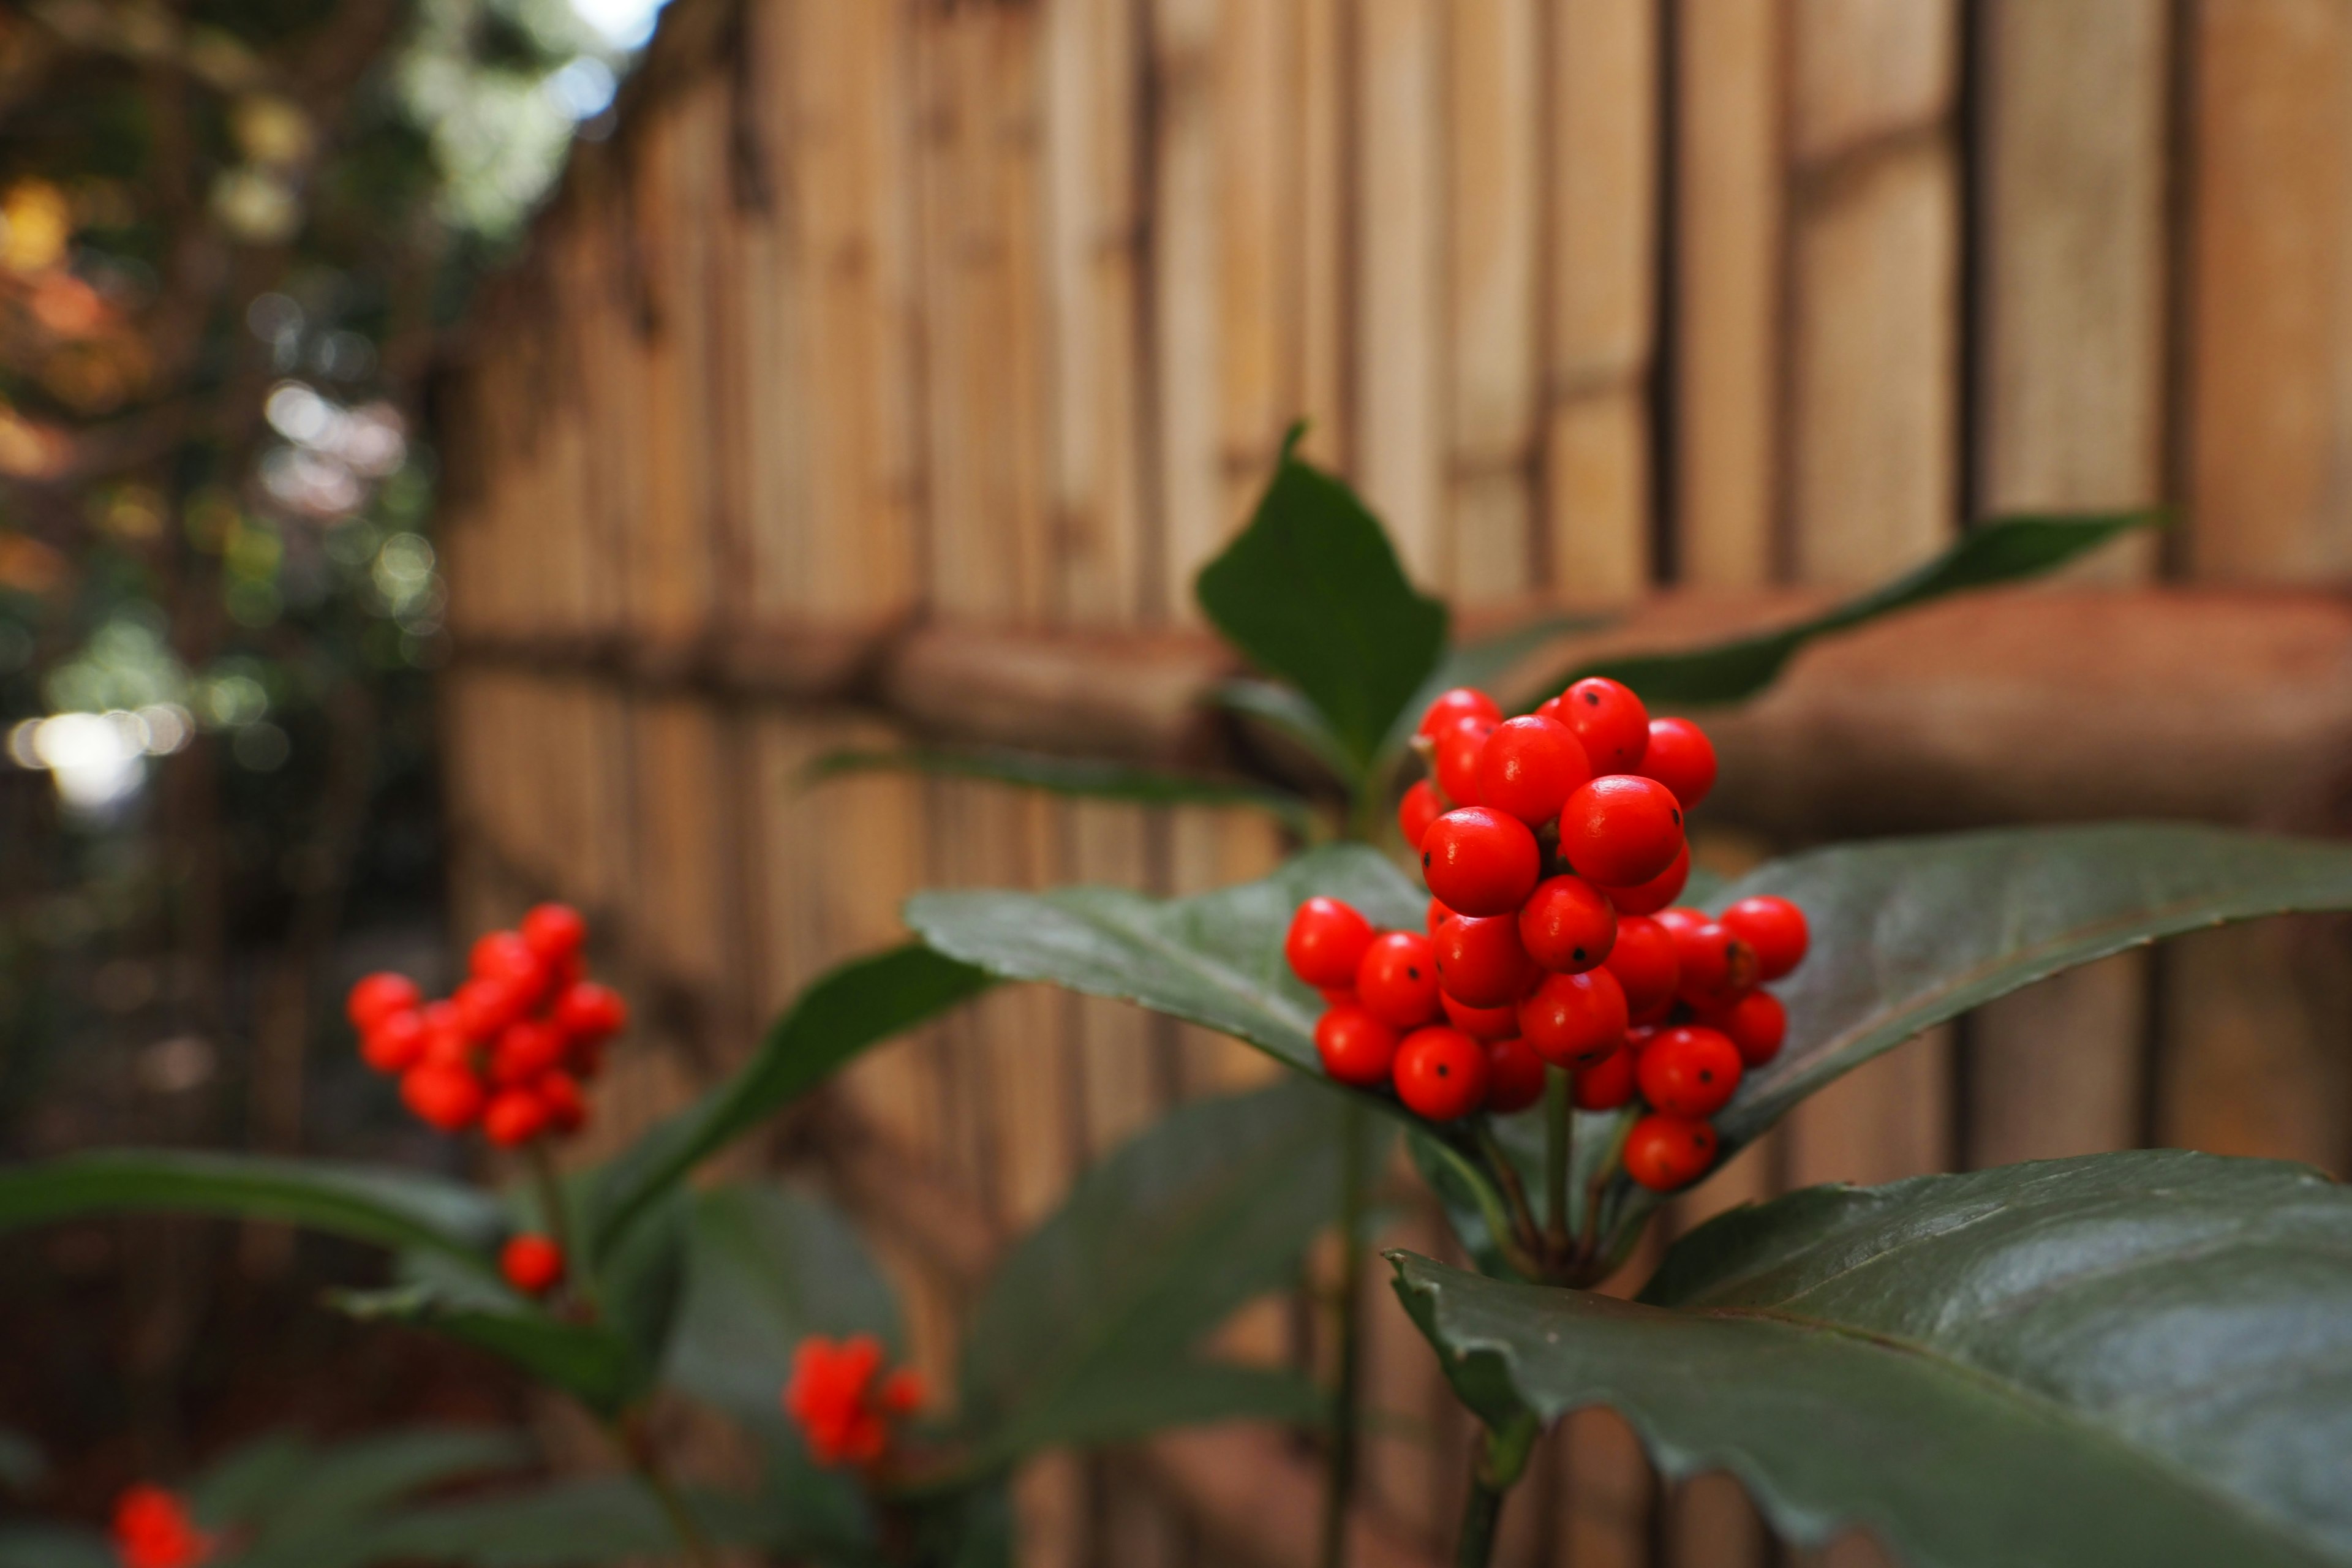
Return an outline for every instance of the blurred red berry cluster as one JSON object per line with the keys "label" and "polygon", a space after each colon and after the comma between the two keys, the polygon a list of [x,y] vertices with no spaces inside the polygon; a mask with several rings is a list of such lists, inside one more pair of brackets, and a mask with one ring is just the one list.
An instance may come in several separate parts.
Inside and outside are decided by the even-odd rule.
{"label": "blurred red berry cluster", "polygon": [[124,1489],[116,1501],[111,1526],[112,1544],[124,1568],[194,1568],[208,1557],[213,1543],[208,1537],[197,1529],[188,1510],[177,1496],[160,1487],[142,1483]]}
{"label": "blurred red berry cluster", "polygon": [[579,1131],[588,1116],[583,1088],[601,1068],[604,1044],[627,1024],[627,1006],[617,992],[586,978],[585,922],[576,910],[552,902],[531,909],[516,930],[491,931],[473,944],[467,978],[448,999],[426,1002],[414,982],[399,973],[371,973],[353,985],[346,1003],[363,1059],[378,1071],[399,1076],[403,1100],[420,1120],[446,1133],[478,1124],[491,1142],[509,1147]]}
{"label": "blurred red berry cluster", "polygon": [[910,1414],[923,1402],[923,1387],[919,1374],[905,1367],[884,1373],[884,1349],[872,1335],[857,1335],[837,1342],[824,1336],[810,1336],[795,1348],[793,1374],[782,1394],[783,1407],[802,1430],[812,1456],[820,1465],[871,1467],[882,1461],[891,1446],[891,1423]]}
{"label": "blurred red berry cluster", "polygon": [[1333,1079],[1364,1089],[1391,1088],[1408,1110],[1433,1121],[1526,1109],[1542,1096],[1546,1063],[1574,1070],[1574,1102],[1585,1110],[1615,1110],[1640,1097],[1649,1109],[1630,1131],[1623,1158],[1634,1180],[1665,1191],[1705,1174],[1717,1151],[1709,1118],[1732,1098],[1743,1072],[1777,1054],[1787,1026],[1780,1001],[1759,986],[1794,969],[1809,941],[1802,912],[1780,898],[1745,899],[1717,918],[1673,906],[1690,873],[1685,816],[1713,787],[1717,763],[1705,733],[1687,719],[1651,719],[1637,695],[1613,679],[1590,678],[1523,717],[1505,720],[1491,697],[1465,687],[1443,694],[1423,718],[1416,742],[1434,777],[1412,784],[1400,806],[1400,826],[1433,894],[1424,931],[1376,931],[1358,910],[1334,899],[1310,899],[1297,910],[1285,946],[1292,970],[1329,1004],[1315,1030],[1319,1058]]}

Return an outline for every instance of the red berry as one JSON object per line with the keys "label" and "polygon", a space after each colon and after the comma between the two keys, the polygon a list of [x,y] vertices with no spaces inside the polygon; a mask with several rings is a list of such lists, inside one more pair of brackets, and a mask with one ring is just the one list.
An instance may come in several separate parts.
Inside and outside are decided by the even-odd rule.
{"label": "red berry", "polygon": [[1678,965],[1677,995],[1695,1007],[1704,1009],[1727,1005],[1757,984],[1759,974],[1754,948],[1717,921],[1703,919],[1696,922],[1679,921],[1668,928],[1673,931]]}
{"label": "red berry", "polygon": [[484,1133],[491,1142],[502,1147],[514,1147],[530,1142],[545,1130],[549,1120],[547,1107],[536,1092],[527,1088],[504,1089],[491,1098],[483,1114]]}
{"label": "red berry", "polygon": [[1325,1071],[1333,1080],[1360,1088],[1375,1088],[1388,1081],[1400,1037],[1397,1029],[1360,1005],[1332,1006],[1321,1016],[1315,1029],[1315,1043]]}
{"label": "red berry", "polygon": [[1642,1116],[1629,1131],[1622,1157],[1626,1171],[1639,1184],[1654,1191],[1666,1192],[1683,1188],[1705,1174],[1713,1163],[1718,1142],[1714,1129],[1706,1123],[1660,1114]]}
{"label": "red berry", "polygon": [[590,981],[571,985],[557,996],[551,1015],[556,1024],[576,1041],[595,1042],[617,1034],[628,1024],[628,1007],[619,994],[609,987]]}
{"label": "red berry", "polygon": [[544,991],[551,977],[549,963],[517,931],[490,931],[477,941],[470,953],[469,973],[474,978],[502,982],[521,994],[527,1003],[537,999]]}
{"label": "red berry", "polygon": [[1572,1101],[1577,1109],[1594,1111],[1617,1110],[1631,1101],[1635,1092],[1636,1051],[1627,1047],[1573,1073]]}
{"label": "red berry", "polygon": [[1614,909],[1622,915],[1647,915],[1671,906],[1686,886],[1690,867],[1688,847],[1685,842],[1667,869],[1648,881],[1631,888],[1603,888]]}
{"label": "red berry", "polygon": [[1630,774],[1613,773],[1593,779],[1570,794],[1559,818],[1559,849],[1578,874],[1609,888],[1634,888],[1668,870],[1684,847],[1682,811],[1669,790],[1654,781]]}
{"label": "red berry", "polygon": [[1809,947],[1809,926],[1801,910],[1788,900],[1764,894],[1740,900],[1724,911],[1720,921],[1754,948],[1761,979],[1769,981],[1788,974],[1801,963]]}
{"label": "red berry", "polygon": [[1521,944],[1517,919],[1508,915],[1485,917],[1457,916],[1444,923],[1433,940],[1442,992],[1475,1008],[1499,1007],[1517,1003],[1541,973]]}
{"label": "red berry", "polygon": [[1607,969],[1597,969],[1576,974],[1549,974],[1531,995],[1520,1004],[1519,1016],[1523,1036],[1538,1054],[1556,1066],[1586,1068],[1617,1051],[1623,1044],[1629,1021],[1622,990]]}
{"label": "red berry", "polygon": [[1763,1066],[1777,1055],[1785,1038],[1787,1027],[1786,1009],[1778,998],[1766,991],[1752,990],[1722,1009],[1704,1014],[1701,1022],[1724,1033],[1737,1047],[1746,1068]]}
{"label": "red berry", "polygon": [[479,1042],[492,1039],[509,1025],[520,1019],[529,1008],[530,998],[509,981],[477,977],[463,983],[450,999],[458,1028],[467,1037]]}
{"label": "red berry", "polygon": [[545,1111],[548,1126],[557,1133],[569,1135],[581,1130],[587,1119],[587,1107],[578,1081],[566,1072],[551,1071],[541,1076],[532,1086]]}
{"label": "red berry", "polygon": [[1738,1051],[1730,1039],[1717,1030],[1701,1026],[1685,1026],[1660,1031],[1640,1053],[1635,1075],[1643,1097],[1654,1108],[1672,1115],[1693,1119],[1707,1118],[1728,1102],[1737,1089],[1744,1068]]}
{"label": "red berry", "polygon": [[1649,722],[1647,745],[1636,772],[1668,786],[1686,812],[1697,807],[1716,783],[1717,769],[1717,755],[1709,740],[1696,723],[1682,718],[1664,718]]}
{"label": "red berry", "polygon": [[1428,902],[1425,913],[1425,928],[1428,933],[1433,937],[1440,926],[1447,920],[1453,918],[1454,912],[1445,907],[1442,900],[1433,898]]}
{"label": "red berry", "polygon": [[1412,1029],[1440,1016],[1439,983],[1433,947],[1429,938],[1416,933],[1399,931],[1378,936],[1367,948],[1357,975],[1357,994],[1362,1005],[1396,1029]]}
{"label": "red berry", "polygon": [[1308,985],[1319,988],[1351,985],[1361,960],[1375,933],[1369,921],[1352,907],[1338,900],[1319,896],[1307,899],[1296,910],[1286,939],[1285,952],[1293,972]]}
{"label": "red berry", "polygon": [[1488,1007],[1473,1006],[1461,1002],[1444,991],[1441,984],[1440,1001],[1446,1019],[1454,1027],[1478,1039],[1491,1041],[1517,1036],[1519,1030],[1516,1003]]}
{"label": "red berry", "polygon": [[415,1065],[424,1056],[427,1037],[426,1026],[421,1011],[404,1010],[383,1016],[362,1035],[360,1048],[363,1061],[378,1072],[397,1074]]}
{"label": "red berry", "polygon": [[1499,723],[1503,716],[1496,701],[1485,693],[1471,688],[1454,688],[1439,696],[1425,711],[1418,729],[1419,735],[1433,738],[1459,719],[1466,717],[1481,719],[1490,724]]}
{"label": "red berry", "polygon": [[1399,805],[1398,822],[1401,833],[1407,846],[1417,853],[1423,835],[1444,808],[1433,784],[1426,780],[1417,781],[1406,790]]}
{"label": "red berry", "polygon": [[588,929],[584,919],[574,907],[551,901],[536,906],[526,914],[520,924],[519,933],[527,946],[545,963],[555,963],[578,952],[584,943]]}
{"label": "red berry", "polygon": [[1591,885],[1570,874],[1546,879],[1530,895],[1517,915],[1519,936],[1528,953],[1546,969],[1564,973],[1581,972],[1604,963],[1616,939],[1618,918],[1609,900]]}
{"label": "red berry", "polygon": [[1430,892],[1458,915],[1496,916],[1517,911],[1539,879],[1540,854],[1533,833],[1519,820],[1492,807],[1464,806],[1441,816],[1423,837],[1422,865]]}
{"label": "red berry", "polygon": [[1318,994],[1328,1007],[1353,1004],[1358,1000],[1352,984],[1342,987],[1318,987]]}
{"label": "red berry", "polygon": [[460,1026],[457,1007],[449,1001],[437,1001],[425,1005],[420,1016],[425,1026],[425,1036],[419,1060],[471,1069],[476,1044]]}
{"label": "red berry", "polygon": [[416,1009],[422,1002],[421,994],[415,982],[397,973],[371,973],[354,984],[347,996],[347,1016],[355,1028],[364,1032],[394,1013]]}
{"label": "red berry", "polygon": [[1591,677],[1573,683],[1561,697],[1561,718],[1576,734],[1596,773],[1631,773],[1642,763],[1649,740],[1649,720],[1645,707],[1631,689],[1608,678]]}
{"label": "red berry", "polygon": [[522,1294],[537,1297],[548,1291],[564,1277],[565,1261],[561,1248],[548,1237],[524,1233],[508,1240],[500,1255],[500,1270],[509,1284]]}
{"label": "red berry", "polygon": [[1536,708],[1535,712],[1537,716],[1549,719],[1564,724],[1568,722],[1562,697],[1556,696],[1546,700]]}
{"label": "red berry", "polygon": [[1433,763],[1437,784],[1446,800],[1455,806],[1475,804],[1478,799],[1480,764],[1486,741],[1496,727],[1496,721],[1480,718],[1462,718],[1444,728],[1435,735]]}
{"label": "red berry", "polygon": [[[184,1500],[162,1487],[142,1483],[128,1487],[117,1499],[110,1530],[115,1556],[123,1568],[195,1568],[213,1555],[214,1539],[199,1529]],[[35,1548],[25,1554],[21,1561],[53,1560]],[[79,1561],[79,1552],[60,1554]]]}
{"label": "red berry", "polygon": [[526,1019],[509,1026],[499,1036],[489,1054],[492,1081],[503,1086],[528,1082],[562,1065],[568,1054],[570,1040],[562,1030],[546,1020]]}
{"label": "red berry", "polygon": [[1662,1017],[1676,995],[1679,970],[1674,937],[1658,921],[1642,916],[1627,916],[1618,922],[1615,942],[1604,964],[1623,988],[1630,1016],[1636,1021]]}
{"label": "red berry", "polygon": [[1504,811],[1533,827],[1556,818],[1569,793],[1592,776],[1592,771],[1572,731],[1549,718],[1531,715],[1505,721],[1487,738],[1479,760],[1479,802]]}
{"label": "red berry", "polygon": [[482,1113],[486,1095],[478,1079],[463,1068],[428,1062],[410,1068],[401,1077],[402,1100],[421,1121],[445,1133],[456,1132],[473,1123]]}
{"label": "red berry", "polygon": [[1487,1045],[1488,1072],[1486,1108],[1496,1114],[1509,1114],[1528,1109],[1542,1098],[1545,1088],[1545,1065],[1540,1057],[1521,1037],[1514,1037],[1495,1039]]}
{"label": "red berry", "polygon": [[1416,1114],[1434,1121],[1453,1121],[1476,1110],[1486,1100],[1489,1067],[1486,1047],[1465,1033],[1448,1026],[1421,1028],[1407,1036],[1399,1047],[1393,1066],[1393,1080],[1401,1101]]}

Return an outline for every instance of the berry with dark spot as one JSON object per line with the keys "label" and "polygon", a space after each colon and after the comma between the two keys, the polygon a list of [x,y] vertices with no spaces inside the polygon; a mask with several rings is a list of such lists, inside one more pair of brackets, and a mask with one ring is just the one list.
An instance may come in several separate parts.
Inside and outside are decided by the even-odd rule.
{"label": "berry with dark spot", "polygon": [[1628,687],[1604,677],[1591,677],[1573,683],[1560,698],[1560,716],[1577,736],[1596,773],[1634,773],[1644,758],[1649,739],[1649,716],[1639,697]]}
{"label": "berry with dark spot", "polygon": [[1791,972],[1801,961],[1809,946],[1809,926],[1801,909],[1790,900],[1776,896],[1761,895],[1740,900],[1726,910],[1721,917],[1722,923],[1754,947],[1762,980],[1777,979]]}
{"label": "berry with dark spot", "polygon": [[1450,1121],[1469,1114],[1484,1105],[1488,1089],[1489,1064],[1486,1047],[1465,1033],[1448,1026],[1417,1029],[1401,1043],[1393,1067],[1393,1082],[1400,1099],[1410,1110],[1432,1121]]}
{"label": "berry with dark spot", "polygon": [[1515,1005],[1531,987],[1541,972],[1520,942],[1518,920],[1507,914],[1483,917],[1457,915],[1443,923],[1433,940],[1442,993],[1477,1009]]}
{"label": "berry with dark spot", "polygon": [[1555,819],[1570,792],[1591,777],[1593,770],[1574,733],[1566,725],[1537,714],[1507,720],[1486,738],[1479,761],[1479,803],[1505,811],[1534,828]]}
{"label": "berry with dark spot", "polygon": [[1422,843],[1422,864],[1428,890],[1458,915],[1496,916],[1516,911],[1538,883],[1541,855],[1532,832],[1518,819],[1489,806],[1465,806],[1445,814],[1431,826]]}
{"label": "berry with dark spot", "polygon": [[1684,1188],[1706,1173],[1714,1162],[1718,1142],[1714,1129],[1706,1122],[1653,1113],[1640,1118],[1629,1131],[1622,1154],[1623,1166],[1633,1180],[1652,1191],[1669,1192]]}
{"label": "berry with dark spot", "polygon": [[1549,971],[1575,973],[1604,963],[1614,945],[1620,922],[1608,898],[1579,877],[1565,875],[1548,879],[1537,886],[1520,910],[1517,919],[1520,940],[1530,956]]}
{"label": "berry with dark spot", "polygon": [[1430,939],[1417,932],[1388,932],[1374,939],[1366,949],[1356,977],[1356,993],[1362,1005],[1393,1027],[1405,1031],[1431,1022],[1440,1016],[1439,984],[1434,952]]}
{"label": "berry with dark spot", "polygon": [[1685,848],[1683,814],[1672,793],[1657,782],[1631,774],[1612,773],[1591,780],[1571,794],[1562,808],[1559,826],[1560,852],[1577,873],[1604,887],[1633,889],[1668,871]]}
{"label": "berry with dark spot", "polygon": [[1629,1022],[1623,992],[1606,968],[1572,974],[1550,973],[1518,1007],[1522,1035],[1540,1056],[1554,1065],[1581,1069],[1598,1063],[1622,1047]]}
{"label": "berry with dark spot", "polygon": [[1708,1118],[1728,1102],[1737,1089],[1744,1068],[1740,1055],[1731,1040],[1720,1031],[1702,1026],[1683,1026],[1660,1031],[1640,1053],[1635,1074],[1643,1098],[1655,1109],[1675,1116],[1695,1119]]}

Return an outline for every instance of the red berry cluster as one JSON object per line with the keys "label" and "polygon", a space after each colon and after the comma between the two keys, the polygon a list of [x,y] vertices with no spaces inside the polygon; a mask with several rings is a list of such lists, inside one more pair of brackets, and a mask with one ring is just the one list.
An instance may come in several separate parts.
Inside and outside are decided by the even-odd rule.
{"label": "red berry cluster", "polygon": [[784,1409],[802,1430],[813,1458],[821,1465],[871,1468],[882,1462],[891,1445],[891,1423],[910,1414],[923,1402],[924,1391],[919,1375],[908,1368],[884,1372],[884,1351],[871,1335],[857,1335],[840,1342],[812,1335],[795,1348],[793,1374],[782,1396]]}
{"label": "red berry cluster", "polygon": [[1591,1110],[1624,1106],[1638,1089],[1652,1109],[1631,1131],[1624,1160],[1634,1179],[1665,1191],[1704,1174],[1716,1149],[1708,1117],[1728,1100],[1741,1072],[1777,1053],[1786,1024],[1778,1000],[1756,987],[1794,968],[1808,940],[1802,913],[1782,899],[1745,900],[1717,920],[1671,906],[1689,876],[1684,817],[1712,788],[1717,764],[1704,731],[1685,719],[1651,719],[1637,695],[1616,680],[1581,679],[1530,715],[1506,720],[1488,696],[1465,687],[1442,695],[1423,716],[1417,742],[1435,775],[1406,792],[1399,819],[1433,895],[1425,932],[1376,932],[1360,912],[1335,899],[1310,899],[1297,910],[1285,947],[1292,970],[1329,1003],[1315,1031],[1319,1058],[1331,1078],[1364,1089],[1391,1086],[1407,1109],[1433,1121],[1526,1109],[1542,1095],[1546,1062],[1576,1071],[1575,1103]]}
{"label": "red berry cluster", "polygon": [[209,1556],[214,1542],[196,1528],[189,1510],[174,1493],[151,1484],[138,1484],[126,1489],[116,1500],[111,1525],[112,1544],[123,1568],[194,1568]]}
{"label": "red berry cluster", "polygon": [[360,1054],[375,1070],[399,1076],[403,1100],[421,1120],[446,1133],[478,1124],[491,1142],[507,1148],[579,1131],[588,1117],[582,1087],[600,1070],[604,1043],[625,1026],[628,1009],[617,992],[586,979],[584,921],[575,910],[551,902],[533,908],[514,931],[492,931],[471,948],[469,977],[448,999],[425,1003],[414,981],[396,973],[373,973],[355,984],[346,1001],[349,1016],[361,1034]]}

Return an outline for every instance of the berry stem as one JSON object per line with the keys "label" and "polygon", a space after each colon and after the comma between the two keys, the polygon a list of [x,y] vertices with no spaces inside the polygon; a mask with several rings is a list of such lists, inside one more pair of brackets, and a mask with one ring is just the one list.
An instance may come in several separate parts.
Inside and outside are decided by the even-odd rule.
{"label": "berry stem", "polygon": [[550,1237],[561,1253],[563,1269],[562,1287],[581,1301],[593,1304],[586,1259],[574,1251],[570,1206],[546,1140],[534,1138],[525,1148],[539,1207]]}
{"label": "berry stem", "polygon": [[639,1414],[635,1413],[623,1416],[613,1432],[633,1469],[653,1495],[694,1568],[718,1568],[718,1557],[712,1545],[685,1503]]}
{"label": "berry stem", "polygon": [[1345,1568],[1348,1552],[1347,1522],[1357,1471],[1361,1276],[1364,1268],[1365,1153],[1364,1109],[1350,1099],[1341,1114],[1340,1277],[1335,1311],[1334,1336],[1338,1362],[1330,1425],[1319,1559],[1322,1568]]}
{"label": "berry stem", "polygon": [[1574,1125],[1571,1097],[1572,1077],[1570,1069],[1548,1065],[1546,1068],[1546,1113],[1547,1252],[1555,1263],[1567,1258],[1570,1247],[1570,1177],[1573,1163]]}
{"label": "berry stem", "polygon": [[1520,1256],[1510,1260],[1530,1279],[1539,1280],[1543,1278],[1541,1234],[1535,1221],[1527,1190],[1515,1163],[1495,1137],[1488,1121],[1480,1115],[1471,1121],[1475,1144],[1486,1162],[1508,1209],[1512,1234],[1507,1237],[1496,1237],[1496,1243],[1507,1255],[1516,1249]]}
{"label": "berry stem", "polygon": [[1454,1556],[1455,1568],[1487,1568],[1494,1549],[1501,1509],[1508,1491],[1523,1473],[1541,1427],[1531,1413],[1525,1412],[1502,1429],[1481,1427]]}

